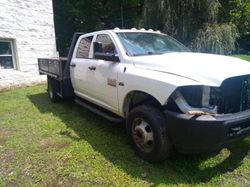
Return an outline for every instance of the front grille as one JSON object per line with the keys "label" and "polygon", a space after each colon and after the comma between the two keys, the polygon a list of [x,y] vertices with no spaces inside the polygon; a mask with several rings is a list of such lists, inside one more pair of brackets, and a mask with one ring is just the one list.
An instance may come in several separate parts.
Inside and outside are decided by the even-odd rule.
{"label": "front grille", "polygon": [[235,113],[243,111],[250,109],[250,76],[248,75],[246,76],[241,76],[228,79],[223,82],[220,88],[211,88],[210,95],[210,105],[214,106],[218,106],[218,113],[221,114],[231,113]]}

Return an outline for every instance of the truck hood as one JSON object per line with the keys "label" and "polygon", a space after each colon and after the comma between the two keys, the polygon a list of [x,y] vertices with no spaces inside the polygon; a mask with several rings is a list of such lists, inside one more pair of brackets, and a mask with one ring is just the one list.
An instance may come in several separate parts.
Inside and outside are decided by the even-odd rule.
{"label": "truck hood", "polygon": [[219,55],[206,54],[200,53],[183,52],[179,53],[168,53],[160,55],[156,55],[140,56],[133,58],[134,65],[138,68],[148,69],[149,70],[162,72],[176,75],[184,77],[195,81],[203,85],[212,86],[220,86],[224,80],[229,79],[227,78],[238,76],[250,74],[250,62],[245,61],[237,58]]}

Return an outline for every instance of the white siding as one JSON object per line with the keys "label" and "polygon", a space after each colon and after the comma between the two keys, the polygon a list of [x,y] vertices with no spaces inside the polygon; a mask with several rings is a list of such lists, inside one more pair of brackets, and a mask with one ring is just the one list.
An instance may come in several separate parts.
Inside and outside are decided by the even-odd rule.
{"label": "white siding", "polygon": [[17,68],[21,71],[29,72],[34,75],[38,74],[37,58],[42,58],[47,57],[49,58],[58,57],[56,50],[55,37],[54,24],[53,11],[52,0],[0,0],[0,39],[12,39],[16,45]]}

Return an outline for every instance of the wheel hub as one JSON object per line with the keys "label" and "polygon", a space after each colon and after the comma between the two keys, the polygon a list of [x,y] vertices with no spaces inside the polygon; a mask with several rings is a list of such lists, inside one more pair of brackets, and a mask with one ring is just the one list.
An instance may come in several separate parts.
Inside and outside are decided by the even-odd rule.
{"label": "wheel hub", "polygon": [[136,121],[135,119],[133,130],[133,137],[137,146],[141,148],[143,151],[148,152],[152,151],[154,143],[154,141],[153,132],[149,124],[145,121],[141,119],[137,119]]}

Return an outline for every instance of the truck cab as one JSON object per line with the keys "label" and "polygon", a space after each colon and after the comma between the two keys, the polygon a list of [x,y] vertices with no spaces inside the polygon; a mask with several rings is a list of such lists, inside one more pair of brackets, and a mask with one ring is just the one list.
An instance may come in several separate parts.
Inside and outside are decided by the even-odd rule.
{"label": "truck cab", "polygon": [[[114,37],[111,32],[107,31],[102,31],[84,35],[79,38],[74,51],[71,62],[70,71],[71,78],[74,91],[77,96],[82,97],[111,111],[117,113],[119,113],[118,93],[117,88],[118,90],[118,74],[123,71],[124,61],[120,44],[113,39]],[[94,55],[94,42],[98,42],[102,44],[102,53],[113,55],[117,55],[117,61],[106,60],[100,59]]]}

